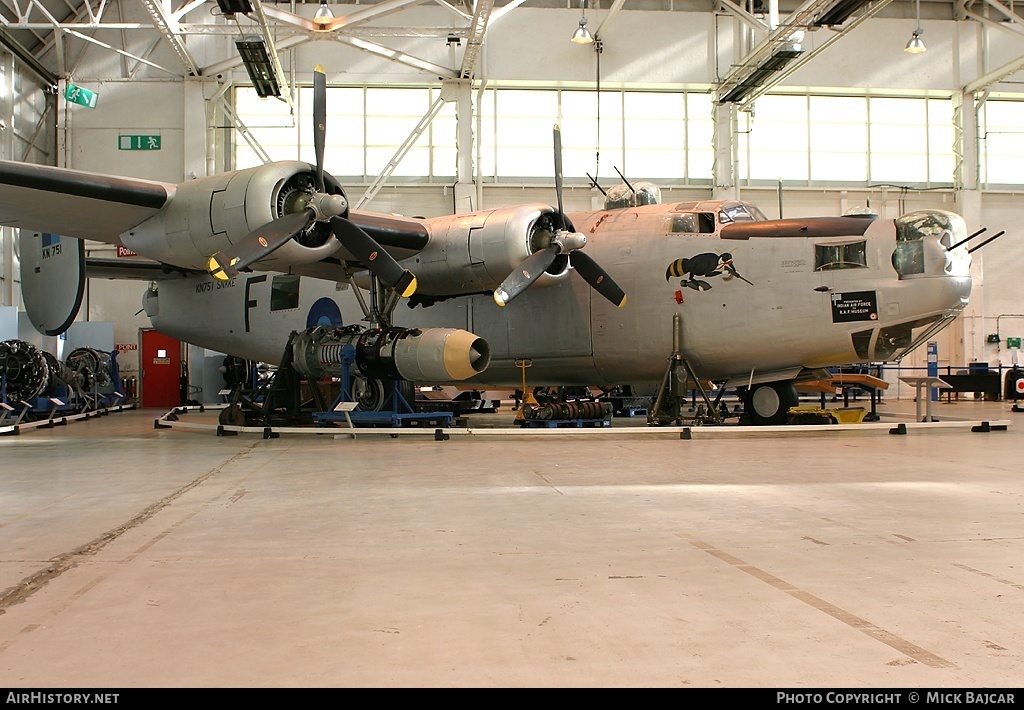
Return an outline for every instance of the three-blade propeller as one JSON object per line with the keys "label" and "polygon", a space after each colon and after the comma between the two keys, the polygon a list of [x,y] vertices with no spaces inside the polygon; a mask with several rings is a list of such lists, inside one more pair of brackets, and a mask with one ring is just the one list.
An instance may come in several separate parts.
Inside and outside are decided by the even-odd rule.
{"label": "three-blade propeller", "polygon": [[414,294],[417,285],[415,276],[406,270],[367,233],[345,217],[349,206],[343,194],[326,194],[323,163],[326,139],[326,75],[322,66],[317,65],[314,72],[314,145],[316,157],[313,191],[301,212],[287,214],[256,229],[230,248],[211,257],[207,268],[216,280],[226,281],[237,275],[240,270],[268,256],[308,229],[317,221],[329,223],[334,236],[340,244],[384,284],[393,289],[403,298]]}
{"label": "three-blade propeller", "polygon": [[502,283],[494,292],[493,297],[498,306],[505,306],[538,279],[555,261],[559,255],[567,255],[571,266],[591,287],[618,307],[625,306],[626,295],[602,267],[581,250],[586,244],[586,237],[574,230],[564,213],[562,194],[563,187],[561,138],[559,126],[555,125],[553,130],[555,179],[558,225],[551,236],[549,245],[539,249],[524,260]]}

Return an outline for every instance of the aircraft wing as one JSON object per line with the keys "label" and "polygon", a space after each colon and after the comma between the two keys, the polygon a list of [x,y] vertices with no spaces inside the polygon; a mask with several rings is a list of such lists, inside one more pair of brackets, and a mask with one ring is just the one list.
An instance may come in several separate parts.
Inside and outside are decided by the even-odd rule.
{"label": "aircraft wing", "polygon": [[117,243],[120,234],[138,225],[166,206],[173,196],[175,186],[153,181],[109,176],[81,171],[12,161],[0,161],[0,224],[33,231]]}
{"label": "aircraft wing", "polygon": [[91,278],[155,281],[181,278],[206,273],[202,271],[171,266],[152,260],[136,258],[108,258],[86,257],[86,277]]}

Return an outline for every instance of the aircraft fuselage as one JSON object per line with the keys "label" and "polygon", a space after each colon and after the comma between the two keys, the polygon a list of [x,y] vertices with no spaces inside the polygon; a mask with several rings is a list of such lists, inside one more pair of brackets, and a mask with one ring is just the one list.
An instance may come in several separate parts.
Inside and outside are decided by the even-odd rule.
{"label": "aircraft fuselage", "polygon": [[[599,263],[629,296],[624,308],[616,308],[573,274],[565,259],[503,308],[487,294],[459,295],[422,307],[397,306],[392,319],[396,326],[465,328],[488,341],[491,365],[472,384],[515,387],[522,379],[516,360],[531,359],[530,382],[551,385],[651,385],[661,381],[673,343],[673,315],[681,315],[683,353],[701,377],[719,381],[743,375],[764,379],[790,379],[801,369],[894,359],[961,312],[972,288],[966,248],[947,249],[963,238],[963,220],[940,211],[919,212],[893,220],[869,220],[847,235],[805,226],[784,235],[757,232],[757,224],[783,228],[779,223],[731,220],[725,207],[744,203],[705,202],[596,211],[569,215],[577,231],[587,236],[586,253]],[[203,347],[254,360],[278,363],[290,332],[323,323],[351,325],[364,319],[353,291],[357,285],[282,274],[244,272],[225,284],[203,276],[159,283],[159,295],[147,296],[147,309],[157,330]],[[417,257],[401,263],[415,273]]]}

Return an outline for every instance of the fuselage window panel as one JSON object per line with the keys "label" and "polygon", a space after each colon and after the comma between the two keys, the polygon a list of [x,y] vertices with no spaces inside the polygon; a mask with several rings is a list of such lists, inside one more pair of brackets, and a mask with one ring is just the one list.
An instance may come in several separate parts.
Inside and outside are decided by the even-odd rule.
{"label": "fuselage window panel", "polygon": [[867,258],[866,241],[858,241],[853,243],[843,244],[819,244],[815,246],[815,271],[822,271],[857,268],[867,268]]}
{"label": "fuselage window panel", "polygon": [[669,229],[671,233],[693,233],[712,234],[715,230],[715,222],[713,213],[691,213],[675,214],[671,215]]}
{"label": "fuselage window panel", "polygon": [[277,311],[297,309],[299,306],[299,276],[282,274],[273,276],[271,288],[271,311]]}

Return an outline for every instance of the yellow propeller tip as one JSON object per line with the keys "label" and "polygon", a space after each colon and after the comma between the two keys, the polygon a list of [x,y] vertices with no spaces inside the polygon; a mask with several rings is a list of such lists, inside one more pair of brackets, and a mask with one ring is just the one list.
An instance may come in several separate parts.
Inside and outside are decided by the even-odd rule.
{"label": "yellow propeller tip", "polygon": [[619,309],[620,308],[624,307],[627,301],[627,297],[625,296],[624,295],[621,301],[618,305]]}
{"label": "yellow propeller tip", "polygon": [[319,64],[317,64],[314,69],[314,73],[315,72],[323,74],[326,74],[325,70],[323,66]]}
{"label": "yellow propeller tip", "polygon": [[399,293],[400,297],[407,298],[414,294],[417,288],[418,284],[417,279],[413,275],[408,283]]}

